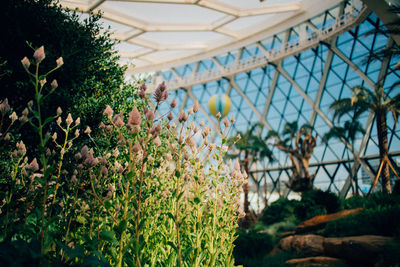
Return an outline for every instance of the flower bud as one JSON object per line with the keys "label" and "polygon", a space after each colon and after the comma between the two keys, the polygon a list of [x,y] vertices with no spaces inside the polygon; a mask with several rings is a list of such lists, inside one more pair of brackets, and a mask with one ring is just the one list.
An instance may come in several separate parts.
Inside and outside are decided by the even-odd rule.
{"label": "flower bud", "polygon": [[10,109],[10,107],[8,103],[8,99],[7,98],[1,102],[0,107],[0,112],[4,115],[8,113]]}
{"label": "flower bud", "polygon": [[157,136],[153,141],[156,146],[159,147],[161,145],[161,141],[159,137]]}
{"label": "flower bud", "polygon": [[91,131],[90,127],[88,125],[86,129],[84,132],[85,133],[88,135],[90,135]]}
{"label": "flower bud", "polygon": [[170,122],[173,118],[173,116],[171,112],[170,112],[167,117],[167,118]]}
{"label": "flower bud", "polygon": [[112,116],[114,111],[113,110],[109,105],[107,105],[103,113],[103,115],[106,115],[110,120]]}
{"label": "flower bud", "polygon": [[75,126],[76,126],[80,124],[80,117],[78,117],[75,121]]}
{"label": "flower bud", "polygon": [[51,83],[51,86],[53,90],[57,88],[58,86],[57,80],[54,79]]}
{"label": "flower bud", "polygon": [[16,122],[14,121],[18,119],[18,115],[17,117],[16,112],[14,112],[8,117],[11,119],[12,123]]}
{"label": "flower bud", "polygon": [[148,110],[145,115],[147,120],[152,121],[155,117],[155,116],[153,112],[154,111]]}
{"label": "flower bud", "polygon": [[63,65],[64,64],[63,59],[64,58],[60,57],[56,60],[57,66],[58,67],[59,67]]}
{"label": "flower bud", "polygon": [[57,137],[57,133],[55,132],[52,137],[52,140],[55,141],[56,141]]}
{"label": "flower bud", "polygon": [[229,127],[229,121],[226,116],[225,119],[223,121],[224,125],[226,128]]}
{"label": "flower bud", "polygon": [[21,61],[22,64],[25,69],[28,69],[30,66],[30,62],[28,58],[26,57],[24,57]]}
{"label": "flower bud", "polygon": [[198,101],[197,100],[193,106],[193,112],[196,113],[199,111],[200,106]]}
{"label": "flower bud", "polygon": [[68,128],[72,123],[73,121],[73,119],[70,113],[69,113],[65,121],[67,125]]}
{"label": "flower bud", "polygon": [[62,114],[62,110],[59,106],[57,109],[57,116],[60,116]]}
{"label": "flower bud", "polygon": [[175,99],[174,98],[170,104],[170,106],[173,110],[177,105]]}
{"label": "flower bud", "polygon": [[26,167],[26,169],[31,171],[34,172],[38,170],[39,170],[39,166],[35,157],[30,164]]}
{"label": "flower bud", "polygon": [[45,56],[44,46],[42,46],[36,50],[35,51],[33,57],[38,65],[40,63],[44,60]]}
{"label": "flower bud", "polygon": [[141,148],[140,144],[135,144],[132,148],[132,150],[136,153],[140,151],[141,149]]}

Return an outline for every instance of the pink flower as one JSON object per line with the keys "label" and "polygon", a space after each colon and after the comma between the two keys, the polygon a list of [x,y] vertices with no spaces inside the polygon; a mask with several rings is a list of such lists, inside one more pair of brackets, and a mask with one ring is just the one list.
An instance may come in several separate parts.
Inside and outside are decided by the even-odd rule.
{"label": "pink flower", "polygon": [[33,172],[34,172],[38,170],[39,170],[39,166],[37,162],[37,160],[35,157],[32,161],[26,168],[27,169]]}
{"label": "pink flower", "polygon": [[65,121],[67,125],[68,128],[72,123],[73,121],[71,114],[69,113]]}
{"label": "pink flower", "polygon": [[147,120],[152,121],[155,117],[155,116],[153,112],[154,111],[148,110],[145,115]]}
{"label": "pink flower", "polygon": [[91,129],[88,125],[84,132],[85,133],[88,135],[90,135],[91,131]]}
{"label": "pink flower", "polygon": [[109,105],[107,105],[103,113],[103,115],[106,115],[110,120],[112,116],[114,111],[113,110]]}
{"label": "pink flower", "polygon": [[153,141],[156,146],[159,147],[161,145],[161,141],[159,137],[157,136]]}
{"label": "pink flower", "polygon": [[174,98],[170,104],[170,106],[173,110],[177,105],[175,99]]}
{"label": "pink flower", "polygon": [[74,174],[71,178],[70,182],[72,182],[74,184],[78,183],[77,182],[76,174],[75,176]]}
{"label": "pink flower", "polygon": [[142,149],[141,148],[140,144],[135,144],[132,148],[133,151],[137,153],[138,152]]}
{"label": "pink flower", "polygon": [[44,46],[42,46],[36,50],[35,51],[33,56],[36,62],[36,63],[40,63],[44,60],[45,56]]}
{"label": "pink flower", "polygon": [[173,116],[171,112],[170,112],[167,117],[167,118],[170,122],[173,118]]}
{"label": "pink flower", "polygon": [[227,127],[229,126],[229,121],[226,116],[224,120],[223,121],[223,122],[226,128]]}
{"label": "pink flower", "polygon": [[121,128],[124,124],[123,119],[122,121],[121,117],[117,117],[116,122],[115,120],[115,125],[119,128]]}
{"label": "pink flower", "polygon": [[132,111],[129,113],[128,124],[129,125],[133,126],[134,125],[140,125],[141,123],[141,115],[137,108],[135,107],[133,107]]}
{"label": "pink flower", "polygon": [[8,99],[6,98],[0,105],[0,112],[4,115],[8,113],[10,109],[10,107],[8,103]]}
{"label": "pink flower", "polygon": [[51,85],[52,89],[56,89],[58,86],[57,80],[55,78],[51,83]]}
{"label": "pink flower", "polygon": [[30,62],[28,58],[26,57],[24,57],[21,61],[22,64],[25,69],[28,69],[30,66]]}
{"label": "pink flower", "polygon": [[113,123],[119,128],[120,128],[125,124],[123,120],[123,115],[124,114],[120,113],[116,115],[115,115],[113,119]]}
{"label": "pink flower", "polygon": [[57,66],[58,67],[59,67],[63,65],[64,64],[63,59],[64,58],[60,57],[56,60]]}
{"label": "pink flower", "polygon": [[192,137],[190,136],[186,139],[186,143],[189,147],[193,149],[195,147],[195,143]]}
{"label": "pink flower", "polygon": [[181,123],[185,122],[186,120],[187,122],[188,116],[186,113],[182,112],[181,112],[178,117],[178,121]]}
{"label": "pink flower", "polygon": [[165,82],[162,82],[156,89],[154,95],[154,99],[155,99],[157,103],[161,102],[167,99],[169,95],[170,94],[166,93],[166,89]]}
{"label": "pink flower", "polygon": [[199,111],[200,106],[198,101],[197,100],[193,106],[193,112],[196,113]]}
{"label": "pink flower", "polygon": [[88,147],[86,145],[83,147],[82,148],[80,153],[83,158],[86,158],[90,155]]}
{"label": "pink flower", "polygon": [[18,117],[14,111],[9,117],[11,120],[13,124],[15,121],[16,119],[17,121]]}

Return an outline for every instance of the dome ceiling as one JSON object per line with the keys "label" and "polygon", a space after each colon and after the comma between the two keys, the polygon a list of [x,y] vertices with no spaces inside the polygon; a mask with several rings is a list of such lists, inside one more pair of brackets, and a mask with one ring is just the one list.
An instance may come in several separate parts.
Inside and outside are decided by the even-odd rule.
{"label": "dome ceiling", "polygon": [[116,47],[121,57],[121,63],[129,63],[129,72],[148,72],[174,66],[233,49],[266,36],[283,27],[287,27],[306,19],[340,2],[339,0],[266,0],[261,2],[257,0],[143,0],[136,1],[126,0],[121,1],[105,0],[61,0],[60,4],[64,7],[81,11],[83,19],[89,11],[103,12],[102,24],[106,29],[110,26],[113,37],[122,42]]}

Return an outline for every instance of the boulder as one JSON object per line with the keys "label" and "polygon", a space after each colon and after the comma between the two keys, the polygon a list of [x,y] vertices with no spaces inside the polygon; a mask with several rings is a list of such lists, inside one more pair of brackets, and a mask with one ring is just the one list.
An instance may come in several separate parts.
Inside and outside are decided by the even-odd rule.
{"label": "boulder", "polygon": [[345,210],[330,214],[326,215],[322,215],[314,217],[299,224],[296,228],[296,233],[306,233],[306,232],[322,228],[327,223],[331,221],[343,218],[351,214],[354,214],[363,209],[361,208],[356,208],[358,209]]}
{"label": "boulder", "polygon": [[380,236],[370,235],[366,235],[362,236],[358,236],[335,238],[325,238],[323,242],[323,246],[325,251],[325,255],[327,255],[341,258],[351,262],[365,263],[367,265],[373,265],[380,253],[384,251],[387,245],[392,244],[396,241],[391,237]]}
{"label": "boulder", "polygon": [[287,251],[300,252],[306,255],[313,256],[320,255],[324,253],[324,249],[323,245],[324,237],[317,235],[296,235],[292,236],[289,236],[281,239],[279,243],[271,252],[272,255],[280,251]]}
{"label": "boulder", "polygon": [[346,263],[340,259],[331,257],[321,256],[317,256],[315,257],[311,257],[295,259],[292,259],[285,262],[287,265],[300,266],[322,266],[320,267],[327,266],[331,266],[329,267],[336,266],[342,266]]}

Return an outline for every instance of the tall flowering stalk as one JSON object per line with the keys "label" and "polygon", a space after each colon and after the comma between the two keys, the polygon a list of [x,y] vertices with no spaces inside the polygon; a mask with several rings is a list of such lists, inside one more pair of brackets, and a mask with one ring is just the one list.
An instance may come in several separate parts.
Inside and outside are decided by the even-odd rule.
{"label": "tall flowering stalk", "polygon": [[[228,148],[225,141],[231,127],[229,121],[223,121],[222,144],[211,143],[209,139],[211,131],[203,122],[195,126],[194,119],[200,108],[198,102],[186,112],[182,112],[174,119],[173,110],[177,105],[176,100],[168,101],[169,93],[164,83],[157,87],[151,98],[145,85],[129,87],[134,89],[129,96],[134,101],[128,101],[126,93],[121,92],[120,98],[127,103],[112,103],[103,110],[104,119],[96,130],[87,129],[83,132],[87,138],[82,148],[74,146],[76,139],[83,137],[79,131],[80,119],[75,119],[69,114],[62,119],[62,112],[59,108],[55,115],[45,119],[41,117],[41,107],[46,98],[58,87],[55,80],[48,87],[44,77],[62,65],[62,59],[57,60],[57,66],[45,75],[39,75],[39,65],[45,58],[44,48],[35,49],[34,60],[23,59],[22,64],[31,78],[35,91],[35,101],[30,103],[20,118],[12,114],[6,99],[0,103],[0,111],[5,119],[9,116],[10,122],[0,124],[6,130],[5,125],[17,120],[26,121],[37,131],[39,138],[38,148],[40,159],[28,160],[26,148],[22,141],[16,143],[16,148],[12,153],[12,169],[6,198],[0,206],[0,221],[7,221],[1,228],[11,232],[6,228],[16,223],[23,229],[32,227],[41,245],[42,265],[47,259],[68,264],[84,264],[88,259],[117,266],[234,266],[232,255],[237,221],[243,214],[239,207],[239,201],[246,175],[237,168],[238,163],[225,165],[222,159]],[[159,115],[160,106],[167,103],[171,107],[166,113]],[[16,207],[15,203],[25,202],[24,208]],[[30,72],[31,63],[36,71]],[[45,133],[47,128],[54,132]],[[22,220],[17,216],[24,214]],[[4,140],[9,137],[1,135]]]}

